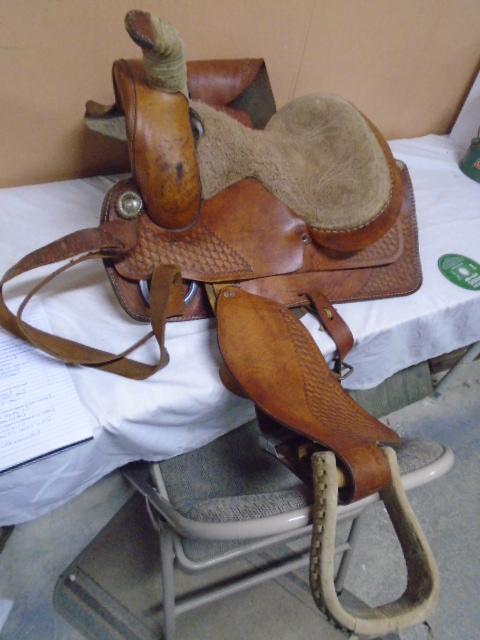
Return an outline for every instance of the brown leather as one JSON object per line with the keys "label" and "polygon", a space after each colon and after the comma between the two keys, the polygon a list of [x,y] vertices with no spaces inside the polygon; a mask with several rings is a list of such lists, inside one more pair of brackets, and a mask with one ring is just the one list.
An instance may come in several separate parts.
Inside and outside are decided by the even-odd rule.
{"label": "brown leather", "polygon": [[[119,303],[130,316],[139,322],[150,322],[151,316],[150,306],[141,292],[138,282],[121,277],[115,269],[114,262],[111,258],[105,258],[104,263],[107,274],[117,296]],[[104,199],[100,220],[102,227],[106,223],[110,224],[114,221],[118,221],[122,226],[126,222],[119,217],[116,208],[116,203],[119,197],[126,191],[138,191],[133,180],[125,180],[115,184]],[[169,321],[189,320],[205,318],[213,315],[211,307],[204,289],[199,286],[193,299],[188,305],[184,305],[181,314],[169,316]],[[183,295],[187,294],[190,283],[185,281],[181,287]],[[129,222],[133,231],[135,226],[135,222]]]}
{"label": "brown leather", "polygon": [[[275,111],[275,107],[267,73],[263,59],[233,59],[228,60],[194,61],[187,62],[188,85],[191,99],[205,102],[216,109],[224,112],[247,127],[253,127],[253,117],[257,126],[264,125]],[[104,105],[93,100],[88,100],[85,107],[85,116],[92,118],[108,118],[122,114],[118,104]],[[270,105],[260,104],[255,95],[255,84],[258,79],[261,86],[259,90],[268,95]],[[250,90],[253,94],[250,101],[247,97]],[[263,75],[263,83],[260,82]]]}
{"label": "brown leather", "polygon": [[[225,362],[220,374],[230,390],[253,399],[264,421],[278,422],[320,445],[334,450],[350,479],[345,500],[357,499],[387,486],[390,479],[387,463],[377,444],[397,444],[398,436],[364,411],[342,390],[308,332],[285,306],[313,306],[329,334],[335,339],[341,360],[352,346],[353,337],[330,301],[355,300],[406,294],[418,288],[421,280],[413,202],[407,170],[400,171],[383,139],[372,124],[390,169],[392,189],[386,205],[372,223],[361,228],[327,232],[309,229],[305,222],[252,177],[242,180],[202,203],[189,104],[181,93],[166,93],[147,84],[141,62],[121,60],[114,64],[113,73],[117,107],[125,113],[133,180],[122,181],[109,192],[104,205],[101,228],[73,234],[29,255],[8,272],[0,284],[0,323],[18,335],[66,362],[85,364],[137,379],[148,377],[169,361],[163,342],[166,319],[191,318],[209,312],[205,290],[186,308],[183,300],[189,279],[205,283],[209,301],[217,304],[220,346]],[[153,332],[120,354],[112,355],[38,330],[23,321],[22,313],[29,300],[43,285],[66,268],[90,258],[102,258],[123,307],[135,318],[151,320]],[[263,60],[198,62],[190,64],[190,90],[193,96],[225,109],[231,116],[257,126],[267,121],[274,103]],[[16,316],[9,311],[3,300],[1,286],[11,278],[27,270],[80,254],[35,287],[22,303]],[[120,220],[117,209],[118,199],[127,189],[141,194],[145,208],[134,221]],[[125,357],[153,334],[160,347],[160,363],[150,366]],[[144,49],[153,46],[150,22],[135,13],[128,16],[135,21],[134,35]],[[87,108],[92,117],[111,117],[116,112],[93,103]],[[140,293],[139,281],[151,280],[149,304]]]}
{"label": "brown leather", "polygon": [[[148,378],[168,363],[168,354],[164,346],[165,322],[169,316],[183,314],[183,301],[180,284],[180,275],[177,269],[171,266],[158,266],[152,276],[152,331],[134,344],[119,354],[113,354],[37,329],[23,320],[23,313],[30,299],[51,280],[66,270],[86,260],[95,259],[105,259],[124,252],[136,242],[134,227],[129,223],[116,221],[95,229],[85,229],[68,235],[25,256],[6,272],[0,283],[0,324],[14,334],[47,353],[69,364],[80,364],[97,368],[113,373],[137,380]],[[3,293],[3,286],[15,277],[38,267],[47,265],[75,256],[75,258],[52,273],[34,286],[22,302],[15,315],[7,308]],[[158,364],[150,365],[132,360],[126,357],[153,336],[157,339],[160,351],[160,358]]]}
{"label": "brown leather", "polygon": [[[243,390],[263,412],[272,417],[281,424],[327,448],[333,449],[344,465],[350,477],[348,500],[356,499],[377,491],[389,478],[388,467],[377,444],[397,444],[400,437],[357,405],[341,387],[325,362],[321,353],[305,327],[284,306],[262,297],[249,294],[234,286],[223,289],[217,302],[218,334],[219,346],[228,370]],[[288,371],[288,382],[285,377]]]}
{"label": "brown leather", "polygon": [[353,346],[354,342],[353,336],[348,326],[335,308],[328,299],[321,291],[311,289],[303,294],[311,301],[317,316],[325,330],[335,343],[340,365]]}
{"label": "brown leather", "polygon": [[[404,197],[397,224],[402,238],[401,252],[398,257],[395,252],[392,260],[379,265],[375,264],[376,249],[384,243],[390,244],[390,231],[374,245],[357,254],[345,259],[345,269],[340,259],[325,261],[324,265],[330,269],[301,273],[294,273],[242,281],[239,285],[244,291],[268,297],[291,307],[308,305],[308,298],[298,293],[313,290],[320,290],[332,303],[348,302],[400,296],[411,294],[419,288],[422,282],[422,275],[419,255],[417,227],[412,186],[406,166],[402,171]],[[304,268],[311,268],[313,260],[309,259]],[[317,251],[309,246],[308,251]],[[371,267],[367,264],[371,258]],[[365,253],[365,260],[361,257]]]}
{"label": "brown leather", "polygon": [[145,201],[150,217],[156,224],[169,229],[182,229],[191,226],[199,214],[201,187],[190,120],[188,100],[180,93],[171,94],[148,86],[141,62],[120,60],[114,64],[113,74],[117,103],[125,114],[131,166],[133,175]]}
{"label": "brown leather", "polygon": [[213,106],[227,106],[237,98],[251,85],[264,63],[263,59],[237,59],[233,60],[213,60],[187,61],[188,88],[192,99],[201,101]]}
{"label": "brown leather", "polygon": [[[283,274],[304,271],[317,262],[322,265],[321,248],[312,245],[309,229],[304,221],[268,191],[255,178],[247,178],[227,188],[209,200],[203,202],[198,224],[182,233],[172,233],[154,224],[146,214],[142,214],[137,221],[138,244],[128,256],[116,264],[117,271],[123,277],[136,280],[148,278],[155,264],[162,261],[178,264],[186,278],[207,282],[220,282],[261,278],[274,274]],[[384,265],[395,261],[398,255],[398,241],[392,245],[390,236],[378,241],[385,247],[370,252],[371,262],[367,254],[359,258],[352,268],[377,266],[379,253],[383,254],[381,261]],[[327,257],[323,262],[323,267],[327,269],[342,260]],[[108,219],[115,217],[115,204],[112,198],[112,212]],[[398,232],[391,231],[393,238],[397,240]],[[388,256],[388,250],[393,250],[393,255]],[[318,260],[311,255],[318,254]],[[304,256],[309,255],[307,263]]]}
{"label": "brown leather", "polygon": [[[182,233],[172,233],[155,225],[147,215],[141,214],[137,220],[138,244],[124,259],[115,263],[116,270],[123,277],[135,280],[148,278],[157,263],[173,263],[179,265],[185,278],[206,282],[220,282],[232,279],[238,280],[264,276],[273,273],[288,273],[302,268],[305,245],[304,239],[308,233],[305,223],[269,192],[257,180],[250,178],[238,182],[209,200],[203,202],[199,222],[193,228]],[[115,219],[115,198],[111,197],[109,220]]]}
{"label": "brown leather", "polygon": [[[364,250],[347,256],[325,254],[320,247],[311,242],[306,224],[253,179],[240,182],[203,205],[200,223],[190,232],[173,236],[144,219],[149,230],[134,251],[116,263],[108,262],[109,276],[123,307],[135,319],[148,321],[150,314],[136,283],[140,279],[148,278],[154,265],[162,262],[179,264],[184,278],[217,283],[217,291],[227,282],[247,277],[240,285],[245,290],[272,298],[292,307],[309,306],[311,301],[304,293],[319,290],[332,302],[354,301],[408,294],[417,289],[421,283],[414,201],[408,170],[404,167],[402,171],[403,201],[397,224],[378,241]],[[115,203],[125,191],[137,190],[132,180],[116,183],[105,199],[101,221],[119,220]],[[185,319],[209,316],[211,311],[205,297],[198,294],[196,304],[187,306]],[[276,272],[281,275],[262,275]]]}

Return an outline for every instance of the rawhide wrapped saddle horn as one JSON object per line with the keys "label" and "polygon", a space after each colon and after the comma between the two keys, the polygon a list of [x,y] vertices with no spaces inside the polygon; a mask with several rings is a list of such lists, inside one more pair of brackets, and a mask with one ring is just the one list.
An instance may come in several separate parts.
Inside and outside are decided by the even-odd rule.
{"label": "rawhide wrapped saddle horn", "polygon": [[[387,144],[374,125],[350,103],[336,96],[319,94],[295,99],[277,112],[263,60],[205,61],[186,63],[183,44],[174,28],[142,11],[130,11],[126,18],[126,30],[142,50],[143,60],[119,60],[113,64],[114,106],[87,103],[87,123],[92,129],[127,141],[132,177],[117,183],[106,196],[99,228],[77,231],[26,256],[5,274],[1,284],[32,268],[70,258],[70,262],[48,278],[85,259],[102,258],[121,305],[135,319],[151,323],[151,333],[117,356],[40,331],[23,321],[24,306],[41,285],[34,289],[14,315],[1,298],[0,319],[3,326],[38,347],[70,363],[79,363],[141,380],[167,364],[164,336],[165,323],[217,314],[218,339],[223,361],[220,375],[228,388],[254,401],[260,426],[267,435],[288,428],[291,440],[277,449],[280,459],[315,488],[310,579],[315,602],[335,624],[357,635],[378,636],[424,621],[434,608],[438,592],[438,573],[428,544],[403,492],[394,450],[401,442],[397,434],[359,407],[339,385],[348,368],[343,361],[353,344],[353,337],[332,303],[407,295],[421,285],[413,194],[406,166],[394,160]],[[408,577],[406,591],[395,603],[349,613],[338,600],[332,579],[337,500],[354,501],[378,491],[387,508],[406,558]],[[313,312],[337,345],[337,358],[332,371],[308,332],[290,309],[301,306]],[[151,335],[156,337],[161,352],[158,365],[148,365],[126,357]]]}

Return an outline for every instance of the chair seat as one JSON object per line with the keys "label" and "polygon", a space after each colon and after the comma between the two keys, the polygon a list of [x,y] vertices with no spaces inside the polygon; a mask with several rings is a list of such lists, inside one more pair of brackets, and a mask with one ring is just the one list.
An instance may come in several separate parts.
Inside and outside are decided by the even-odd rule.
{"label": "chair seat", "polygon": [[[226,522],[250,520],[272,516],[308,507],[312,500],[311,493],[306,486],[283,465],[260,447],[258,441],[259,432],[256,423],[252,422],[229,433],[206,446],[189,453],[168,460],[160,464],[161,473],[172,505],[185,517],[201,522]],[[402,474],[414,472],[438,460],[446,451],[442,445],[429,440],[404,439],[396,452]]]}

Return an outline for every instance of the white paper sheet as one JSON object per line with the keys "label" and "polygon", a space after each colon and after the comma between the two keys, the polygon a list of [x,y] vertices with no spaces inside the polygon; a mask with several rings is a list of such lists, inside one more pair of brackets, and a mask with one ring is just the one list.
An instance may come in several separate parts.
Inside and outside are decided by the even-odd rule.
{"label": "white paper sheet", "polygon": [[[0,473],[17,466],[87,440],[93,437],[93,418],[80,400],[67,367],[41,356],[33,347],[0,329]],[[48,322],[42,307],[37,305],[35,314],[29,318],[35,324],[46,327]]]}

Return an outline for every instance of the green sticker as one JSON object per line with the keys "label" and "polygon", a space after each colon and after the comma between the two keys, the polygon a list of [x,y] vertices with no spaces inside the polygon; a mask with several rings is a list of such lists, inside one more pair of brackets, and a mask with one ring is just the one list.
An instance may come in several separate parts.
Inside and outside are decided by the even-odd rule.
{"label": "green sticker", "polygon": [[475,261],[462,255],[452,254],[445,254],[440,257],[438,261],[438,266],[442,274],[449,280],[456,285],[469,290],[480,290],[480,265]]}

